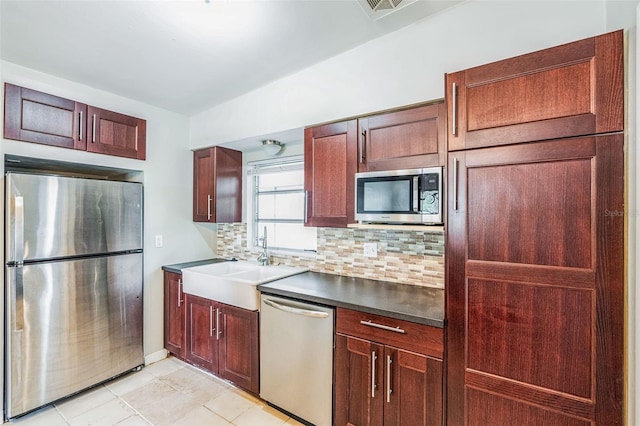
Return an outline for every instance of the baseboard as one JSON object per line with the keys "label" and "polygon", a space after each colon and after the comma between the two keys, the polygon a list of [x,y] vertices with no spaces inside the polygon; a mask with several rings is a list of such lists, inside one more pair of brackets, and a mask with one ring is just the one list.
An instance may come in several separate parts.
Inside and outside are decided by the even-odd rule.
{"label": "baseboard", "polygon": [[145,365],[149,365],[151,364],[159,361],[166,358],[168,356],[168,352],[165,348],[145,356]]}

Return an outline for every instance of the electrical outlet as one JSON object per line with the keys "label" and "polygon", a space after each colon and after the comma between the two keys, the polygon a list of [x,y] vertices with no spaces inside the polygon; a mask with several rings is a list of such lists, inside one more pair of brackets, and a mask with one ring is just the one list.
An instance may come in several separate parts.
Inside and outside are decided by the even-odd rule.
{"label": "electrical outlet", "polygon": [[163,247],[163,236],[161,235],[156,235],[155,238],[155,246],[156,248],[160,248]]}
{"label": "electrical outlet", "polygon": [[241,235],[237,235],[236,238],[236,245],[241,245],[242,243],[242,237]]}
{"label": "electrical outlet", "polygon": [[365,257],[377,257],[377,243],[364,243],[364,248],[363,253]]}

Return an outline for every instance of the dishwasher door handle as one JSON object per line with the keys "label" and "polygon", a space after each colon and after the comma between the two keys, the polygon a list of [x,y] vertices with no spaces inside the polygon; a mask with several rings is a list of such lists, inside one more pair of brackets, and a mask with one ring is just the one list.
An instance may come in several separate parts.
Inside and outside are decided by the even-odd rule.
{"label": "dishwasher door handle", "polygon": [[295,314],[300,315],[317,318],[326,318],[330,315],[326,312],[297,308],[281,304],[269,299],[263,299],[264,303],[269,306],[282,311]]}

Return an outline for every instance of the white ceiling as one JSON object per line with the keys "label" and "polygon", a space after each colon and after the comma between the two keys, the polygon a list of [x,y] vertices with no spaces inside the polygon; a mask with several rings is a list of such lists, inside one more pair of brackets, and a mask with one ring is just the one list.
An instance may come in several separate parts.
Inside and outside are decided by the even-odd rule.
{"label": "white ceiling", "polygon": [[376,38],[458,3],[463,0],[420,0],[380,19],[372,19],[357,0],[209,0],[142,1],[84,0],[64,1],[0,0],[1,59],[186,115],[192,115]]}

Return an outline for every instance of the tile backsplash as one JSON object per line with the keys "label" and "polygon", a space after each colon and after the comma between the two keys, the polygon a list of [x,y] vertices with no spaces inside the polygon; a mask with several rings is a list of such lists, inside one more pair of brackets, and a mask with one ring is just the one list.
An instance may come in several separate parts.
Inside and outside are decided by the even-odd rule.
{"label": "tile backsplash", "polygon": [[[381,280],[406,284],[444,288],[444,235],[442,231],[414,231],[379,229],[341,228],[317,228],[317,252],[315,258],[290,255],[272,255],[272,263],[307,267],[313,271]],[[259,255],[259,250],[250,250],[246,248],[247,228],[245,222],[244,223],[218,224],[217,237],[217,255],[223,257],[234,257],[244,260],[254,259]],[[364,257],[364,243],[377,243],[377,257]],[[237,235],[241,236],[241,244],[237,244]]]}

